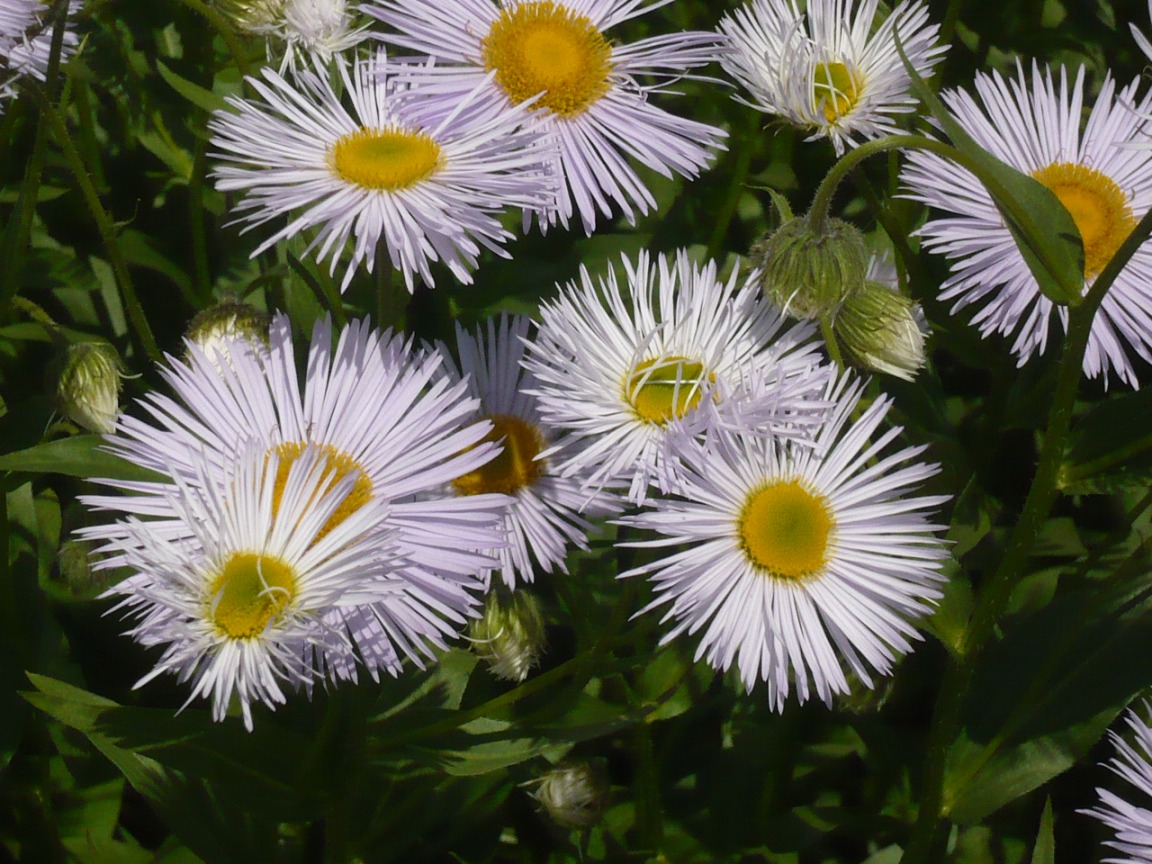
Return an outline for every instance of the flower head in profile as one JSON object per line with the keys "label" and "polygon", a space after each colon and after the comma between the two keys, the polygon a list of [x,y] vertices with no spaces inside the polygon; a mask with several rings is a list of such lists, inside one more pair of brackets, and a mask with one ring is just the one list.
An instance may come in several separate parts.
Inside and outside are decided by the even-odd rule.
{"label": "flower head in profile", "polygon": [[722,18],[719,29],[728,39],[728,49],[721,59],[722,67],[749,93],[748,105],[811,133],[810,139],[829,137],[838,155],[861,141],[895,133],[897,116],[914,111],[917,102],[909,93],[910,80],[896,48],[897,40],[919,76],[928,76],[947,48],[936,44],[938,25],[931,23],[924,3],[903,1],[883,21],[877,21],[879,0],[809,0],[803,12],[795,0],[753,0],[744,7]]}
{"label": "flower head in profile", "polygon": [[534,580],[535,572],[567,571],[565,562],[570,547],[587,549],[587,536],[593,527],[580,513],[603,514],[612,511],[612,499],[605,493],[590,496],[581,490],[580,478],[558,475],[554,461],[540,456],[553,442],[552,430],[543,423],[532,388],[535,380],[521,365],[531,321],[527,318],[502,316],[499,321],[489,320],[487,328],[472,334],[457,325],[458,370],[446,345],[438,346],[453,380],[466,380],[469,395],[479,400],[479,414],[493,425],[486,439],[501,447],[498,457],[451,482],[457,495],[467,496],[482,493],[499,493],[511,496],[505,520],[509,544],[498,550],[501,577],[508,587]]}
{"label": "flower head in profile", "polygon": [[347,0],[221,0],[219,7],[229,20],[243,31],[267,37],[269,59],[280,54],[280,73],[311,61],[326,66],[337,55],[352,48],[369,37],[366,23],[357,23],[355,13],[349,9]]}
{"label": "flower head in profile", "polygon": [[290,80],[266,68],[262,78],[247,79],[260,99],[229,99],[233,110],[218,112],[211,121],[212,143],[222,164],[215,169],[218,189],[245,193],[237,210],[248,229],[286,216],[288,222],[257,246],[252,255],[308,230],[316,233],[306,246],[335,273],[348,244],[352,250],[340,283],[345,289],[362,262],[371,273],[374,267],[390,265],[401,272],[410,291],[417,277],[433,285],[430,263],[442,261],[459,281],[469,283],[483,249],[507,256],[501,245],[513,236],[496,218],[508,207],[540,207],[552,200],[553,184],[539,168],[543,144],[523,108],[436,114],[415,106],[418,96],[396,90],[382,51],[374,59],[357,61],[351,71],[342,63],[338,70],[349,105],[345,105],[322,68],[302,70]]}
{"label": "flower head in profile", "polygon": [[[1152,864],[1152,811],[1146,806],[1152,803],[1152,731],[1136,712],[1130,710],[1125,716],[1133,741],[1131,745],[1115,732],[1110,732],[1109,736],[1116,749],[1116,755],[1107,766],[1137,792],[1139,803],[1132,803],[1107,789],[1097,788],[1101,803],[1097,807],[1082,811],[1097,818],[1115,832],[1114,838],[1105,843],[1123,856],[1104,860],[1115,864]],[[1146,712],[1149,706],[1145,703]]]}
{"label": "flower head in profile", "polygon": [[805,322],[787,328],[781,311],[761,298],[757,272],[742,277],[737,269],[722,283],[712,262],[699,266],[682,250],[673,257],[640,253],[634,262],[625,257],[623,286],[613,270],[597,284],[586,270],[555,299],[541,305],[541,326],[524,362],[535,378],[540,413],[549,424],[567,431],[558,443],[561,476],[580,476],[591,491],[622,482],[631,501],[642,502],[652,482],[666,486],[674,453],[669,448],[674,427],[700,434],[729,422],[752,423],[781,435],[794,435],[818,419],[817,403],[826,375],[810,337],[814,326]]}
{"label": "flower head in profile", "polygon": [[532,208],[543,227],[558,221],[566,227],[576,214],[590,234],[600,217],[611,218],[615,207],[633,224],[636,212],[648,213],[657,203],[632,164],[633,160],[663,175],[694,177],[707,165],[726,134],[720,129],[673,115],[653,104],[649,97],[692,70],[719,58],[717,35],[697,31],[650,37],[628,44],[614,43],[607,31],[664,3],[623,0],[464,0],[372,0],[362,8],[393,28],[382,37],[392,44],[437,58],[437,66],[412,65],[403,77],[449,108],[475,90],[487,110],[498,111],[513,105],[528,106],[559,145],[551,167],[563,180],[556,203]]}
{"label": "flower head in profile", "polygon": [[920,306],[899,291],[896,267],[886,257],[873,254],[869,262],[863,287],[844,302],[835,318],[833,329],[848,362],[857,368],[891,375],[908,381],[913,380],[925,364],[925,339],[929,327]]}
{"label": "flower head in profile", "polygon": [[[369,501],[342,516],[360,479],[354,474],[343,474],[321,447],[309,446],[291,461],[253,447],[227,466],[222,476],[205,459],[196,459],[187,476],[195,482],[176,481],[163,494],[172,520],[164,533],[157,533],[154,521],[131,517],[118,524],[117,546],[131,575],[109,591],[137,622],[130,633],[140,644],[164,649],[155,667],[137,686],[168,672],[192,684],[189,702],[198,697],[211,698],[213,718],[220,721],[235,701],[249,730],[253,729],[252,702],[262,702],[273,708],[286,701],[285,691],[309,687],[323,674],[325,654],[346,655],[352,651],[348,635],[324,622],[328,612],[343,605],[368,603],[391,590],[384,582],[362,577],[396,554],[389,532],[376,529],[387,512],[387,501]],[[186,473],[172,465],[176,476]]]}
{"label": "flower head in profile", "polygon": [[894,427],[872,440],[892,401],[878,398],[853,421],[863,386],[842,377],[828,386],[827,397],[837,405],[809,447],[753,433],[717,435],[682,450],[678,498],[651,500],[650,509],[621,522],[660,536],[629,545],[682,549],[620,576],[647,575],[657,596],[645,610],[664,609],[663,622],[673,622],[662,643],[686,634],[699,636],[698,656],[720,671],[735,665],[747,690],[766,683],[769,705],[781,711],[793,689],[801,703],[814,694],[828,703],[834,694],[849,692],[849,672],[871,687],[873,674],[886,675],[918,636],[915,626],[940,595],[941,567],[948,554],[929,513],[948,498],[910,494],[938,468],[915,460],[924,447],[887,450],[902,430]]}
{"label": "flower head in profile", "polygon": [[[52,4],[46,0],[5,0],[0,5],[0,112],[3,112],[3,103],[14,96],[16,82],[24,75],[44,82],[48,66],[52,36]],[[70,0],[62,10],[67,16],[62,45],[62,60],[68,57],[77,47],[79,40],[71,28],[75,17],[82,7],[82,0]]]}
{"label": "flower head in profile", "polygon": [[[1138,80],[1117,93],[1112,79],[1107,76],[1083,126],[1084,68],[1080,69],[1071,85],[1063,68],[1057,76],[1034,65],[1030,78],[1020,66],[1015,77],[1007,80],[998,73],[976,75],[976,98],[962,90],[942,94],[954,117],[984,150],[1049,188],[1070,213],[1083,240],[1085,255],[1083,278],[1086,291],[1152,205],[1152,149],[1124,146],[1144,137],[1152,95],[1137,100]],[[914,150],[901,177],[908,196],[945,213],[930,220],[920,229],[924,247],[947,257],[953,273],[941,286],[941,299],[954,301],[953,312],[970,306],[976,310],[973,320],[984,336],[996,333],[1010,337],[1020,365],[1046,349],[1054,318],[1066,328],[1068,313],[1043,295],[991,196],[971,172],[940,156]],[[1152,362],[1152,249],[1146,244],[1137,251],[1109,289],[1093,322],[1082,369],[1089,378],[1114,374],[1132,386],[1139,386],[1129,353]]]}
{"label": "flower head in profile", "polygon": [[[296,355],[287,318],[274,318],[265,350],[231,350],[225,364],[188,342],[189,363],[173,360],[161,371],[176,398],[154,391],[140,402],[147,418],[125,412],[107,446],[129,461],[162,473],[168,481],[126,483],[106,480],[126,494],[83,498],[89,506],[146,518],[152,535],[177,544],[189,540],[189,525],[173,510],[173,488],[223,486],[237,454],[253,449],[278,462],[277,488],[288,482],[292,466],[315,449],[323,454],[332,486],[348,480],[352,486],[317,537],[334,532],[363,507],[388,507],[373,530],[389,533],[396,553],[361,566],[362,584],[383,584],[371,603],[341,605],[324,619],[331,630],[344,633],[355,651],[320,653],[313,662],[333,678],[356,678],[358,668],[397,674],[405,656],[420,664],[476,614],[487,573],[497,564],[490,551],[504,545],[503,520],[507,499],[498,493],[446,498],[442,490],[458,478],[476,470],[496,454],[496,445],[484,440],[492,425],[475,420],[477,403],[441,374],[439,356],[415,351],[406,340],[356,320],[335,335],[329,321],[319,321],[313,330],[303,384],[298,379]],[[126,562],[123,522],[84,529],[83,534],[104,544],[107,568]]]}

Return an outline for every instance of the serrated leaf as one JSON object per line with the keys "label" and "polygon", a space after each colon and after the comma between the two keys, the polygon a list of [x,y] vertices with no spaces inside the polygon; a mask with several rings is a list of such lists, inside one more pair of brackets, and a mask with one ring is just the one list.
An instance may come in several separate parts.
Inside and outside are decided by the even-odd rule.
{"label": "serrated leaf", "polygon": [[1063,305],[1077,306],[1083,297],[1084,250],[1081,235],[1071,215],[1053,192],[1042,184],[991,155],[972,138],[956,120],[915,69],[897,42],[897,48],[911,82],[913,93],[923,102],[955,147],[975,165],[978,180],[984,185],[999,210],[1042,294],[1054,302]]}
{"label": "serrated leaf", "polygon": [[0,455],[0,470],[33,473],[54,473],[91,479],[97,478],[117,480],[161,482],[166,479],[161,475],[141,466],[136,465],[103,449],[106,443],[100,435],[78,435],[42,443],[29,448]]}

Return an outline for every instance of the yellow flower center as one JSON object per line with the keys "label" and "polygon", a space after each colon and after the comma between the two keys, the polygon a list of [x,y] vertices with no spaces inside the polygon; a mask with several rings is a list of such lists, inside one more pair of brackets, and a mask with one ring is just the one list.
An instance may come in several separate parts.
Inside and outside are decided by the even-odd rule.
{"label": "yellow flower center", "polygon": [[813,109],[822,110],[828,123],[834,123],[841,117],[850,112],[856,103],[861,87],[862,82],[845,64],[837,62],[817,64],[813,74]]}
{"label": "yellow flower center", "polygon": [[543,447],[543,438],[535,426],[518,417],[509,415],[493,415],[488,418],[493,424],[493,429],[485,436],[484,441],[500,442],[503,448],[497,456],[477,469],[454,480],[452,484],[459,494],[468,495],[487,493],[515,494],[521,489],[534,484],[541,476],[544,466],[543,461],[534,459]]}
{"label": "yellow flower center", "polygon": [[1084,278],[1088,280],[1095,278],[1104,268],[1127,238],[1137,223],[1126,196],[1119,186],[1108,176],[1090,167],[1074,163],[1058,162],[1034,171],[1031,176],[1052,191],[1069,212],[1082,238],[1085,255]]}
{"label": "yellow flower center", "polygon": [[826,565],[829,537],[836,524],[824,498],[813,494],[796,481],[782,481],[763,487],[749,496],[739,517],[738,528],[741,547],[754,564],[768,575],[791,580],[800,580],[818,573]]}
{"label": "yellow flower center", "polygon": [[295,596],[297,585],[296,573],[291,566],[279,558],[248,552],[238,552],[231,556],[211,584],[208,598],[211,621],[222,634],[233,639],[244,639],[258,637]]}
{"label": "yellow flower center", "polygon": [[338,177],[352,184],[371,189],[395,191],[409,187],[429,177],[441,164],[441,151],[439,146],[428,134],[395,128],[383,129],[363,128],[338,139],[329,150],[330,165]]}
{"label": "yellow flower center", "polygon": [[661,426],[673,419],[680,418],[698,405],[705,385],[714,381],[714,375],[706,375],[702,364],[680,356],[671,356],[646,360],[638,364],[626,380],[624,387],[624,397],[644,421]]}
{"label": "yellow flower center", "polygon": [[[325,458],[324,471],[332,474],[331,480],[319,495],[325,494],[346,477],[354,472],[358,474],[352,489],[317,533],[314,541],[321,539],[360,508],[371,500],[373,489],[372,484],[362,466],[347,454],[329,445],[318,445]],[[291,466],[301,455],[308,445],[304,442],[286,442],[275,447],[279,457],[277,473],[274,483],[273,502],[273,512],[278,513]]]}
{"label": "yellow flower center", "polygon": [[543,94],[535,104],[565,118],[578,115],[606,93],[609,87],[608,78],[612,69],[610,45],[589,18],[551,0],[506,5],[482,42],[482,53],[487,71],[495,70],[495,81],[506,93],[512,102],[517,104],[539,94]]}

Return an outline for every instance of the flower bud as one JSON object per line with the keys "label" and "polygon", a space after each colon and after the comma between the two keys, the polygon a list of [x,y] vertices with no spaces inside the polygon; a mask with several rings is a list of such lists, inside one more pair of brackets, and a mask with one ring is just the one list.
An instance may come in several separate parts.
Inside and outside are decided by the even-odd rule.
{"label": "flower bud", "polygon": [[851,224],[835,218],[825,218],[819,229],[813,229],[806,215],[787,221],[751,249],[751,260],[761,269],[764,294],[787,312],[799,318],[821,319],[835,316],[844,301],[863,288],[868,260],[863,234]]}
{"label": "flower bud", "polygon": [[607,804],[608,784],[602,768],[583,762],[554,769],[539,779],[536,791],[532,794],[556,823],[565,828],[589,828],[599,821]]}
{"label": "flower bud", "polygon": [[286,0],[218,0],[217,7],[229,22],[242,32],[255,33],[263,33],[277,26],[283,15]]}
{"label": "flower bud", "polygon": [[123,376],[118,355],[111,345],[100,341],[72,344],[67,350],[57,388],[57,396],[61,411],[74,423],[93,432],[104,434],[112,432],[119,412],[118,400]]}
{"label": "flower bud", "polygon": [[472,622],[470,629],[473,650],[488,663],[492,673],[499,679],[519,683],[526,679],[531,668],[537,665],[545,644],[545,629],[542,615],[535,597],[523,589],[501,599],[497,591],[489,593],[482,617]]}
{"label": "flower bud", "polygon": [[232,301],[226,301],[201,311],[194,316],[185,333],[185,338],[200,348],[208,358],[215,362],[217,355],[228,358],[236,342],[244,342],[251,346],[262,347],[268,344],[269,315],[248,304]]}
{"label": "flower bud", "polygon": [[835,320],[834,332],[843,350],[847,362],[862,369],[889,374],[905,380],[912,380],[925,363],[924,347],[927,324],[920,307],[893,286],[869,280],[861,291],[847,299]]}

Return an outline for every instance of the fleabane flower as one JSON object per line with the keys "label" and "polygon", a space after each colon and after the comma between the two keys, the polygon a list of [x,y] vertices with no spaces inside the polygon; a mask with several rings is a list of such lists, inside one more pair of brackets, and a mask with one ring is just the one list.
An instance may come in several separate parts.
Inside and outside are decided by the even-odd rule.
{"label": "fleabane flower", "polygon": [[[1119,734],[1110,731],[1109,736],[1116,750],[1116,755],[1107,766],[1136,790],[1139,803],[1133,803],[1107,789],[1097,788],[1101,803],[1097,807],[1082,811],[1097,818],[1115,832],[1114,838],[1105,843],[1124,856],[1104,859],[1112,864],[1152,864],[1152,811],[1147,806],[1152,798],[1152,731],[1136,712],[1129,710],[1125,718],[1133,739],[1133,745],[1126,742]],[[1149,706],[1145,703],[1146,712]]]}
{"label": "fleabane flower", "polygon": [[634,261],[623,258],[625,277],[622,285],[614,270],[596,283],[584,268],[579,283],[570,283],[557,298],[540,305],[541,324],[536,339],[529,344],[525,365],[536,378],[535,392],[543,420],[566,432],[557,443],[560,477],[579,476],[590,491],[622,483],[633,502],[642,502],[653,481],[667,487],[668,467],[676,455],[669,448],[669,431],[678,426],[699,435],[740,418],[780,435],[801,435],[805,425],[816,422],[826,371],[820,365],[815,343],[808,341],[814,326],[805,322],[787,328],[781,312],[760,297],[758,272],[742,277],[737,269],[721,283],[714,263],[695,265],[683,250],[672,257],[641,252]]}
{"label": "fleabane flower", "polygon": [[[122,413],[106,446],[132,463],[156,470],[169,479],[153,482],[104,481],[127,494],[85,496],[88,506],[148,518],[152,534],[169,542],[186,542],[189,528],[172,510],[173,484],[204,485],[204,472],[197,467],[203,459],[213,470],[217,487],[224,482],[236,454],[253,448],[278,461],[283,475],[312,448],[321,450],[335,482],[355,478],[336,515],[342,520],[375,501],[388,503],[387,515],[374,529],[392,534],[397,554],[363,569],[364,580],[384,580],[389,590],[369,604],[334,609],[327,624],[347,636],[356,651],[324,653],[315,659],[331,678],[355,678],[361,666],[374,676],[380,668],[396,675],[405,656],[420,664],[477,613],[487,574],[496,563],[490,552],[504,544],[503,519],[507,499],[501,494],[446,497],[441,491],[454,480],[477,469],[496,454],[497,446],[484,440],[492,425],[475,421],[476,401],[442,375],[439,356],[416,351],[402,338],[355,320],[334,336],[330,321],[320,321],[313,329],[303,387],[298,378],[295,352],[288,319],[277,315],[270,327],[267,350],[253,350],[249,339],[229,352],[226,364],[188,343],[189,362],[172,360],[160,371],[176,398],[154,391],[140,401],[145,418]],[[107,567],[125,563],[123,529],[119,523],[85,529],[83,535],[104,543]]]}
{"label": "fleabane flower", "polygon": [[[155,666],[136,686],[168,672],[191,684],[190,702],[198,697],[211,698],[213,718],[220,721],[235,701],[248,729],[253,729],[252,702],[262,702],[273,708],[286,701],[286,691],[310,687],[323,673],[324,654],[349,654],[348,635],[326,623],[326,617],[341,606],[369,603],[392,590],[384,579],[365,577],[395,555],[389,532],[377,530],[387,512],[387,502],[378,499],[347,510],[360,478],[355,473],[344,473],[322,448],[310,444],[297,458],[281,459],[279,452],[250,448],[220,473],[206,458],[196,458],[191,466],[171,466],[178,479],[162,495],[173,524],[157,534],[154,521],[131,517],[118,524],[117,546],[131,575],[107,593],[122,598],[118,608],[137,620],[129,634],[140,644],[164,649]],[[183,536],[179,543],[165,537],[173,531]]]}
{"label": "fleabane flower", "polygon": [[231,23],[244,32],[266,36],[269,60],[278,55],[280,73],[311,61],[325,66],[337,55],[352,48],[370,36],[365,23],[357,23],[355,13],[348,8],[347,0],[220,0],[218,6]]}
{"label": "fleabane flower", "polygon": [[499,321],[489,320],[486,330],[470,333],[457,325],[458,369],[446,345],[438,345],[452,379],[466,381],[469,395],[479,400],[479,415],[493,424],[486,438],[500,447],[499,456],[451,482],[452,490],[460,496],[499,492],[511,498],[504,520],[508,538],[508,545],[498,550],[501,577],[508,587],[534,580],[535,572],[567,571],[565,560],[571,546],[587,550],[587,536],[593,527],[580,513],[605,514],[614,510],[612,497],[604,493],[590,495],[582,491],[579,478],[557,474],[554,461],[541,455],[553,442],[553,431],[543,423],[532,388],[535,382],[531,374],[520,366],[531,321],[525,316],[502,316]]}
{"label": "fleabane flower", "polygon": [[910,80],[896,49],[897,39],[917,74],[927,77],[947,48],[936,44],[939,26],[931,22],[922,2],[901,2],[884,20],[877,21],[879,0],[808,0],[803,12],[795,0],[755,0],[721,19],[719,29],[728,38],[728,50],[720,57],[723,68],[747,91],[749,98],[740,101],[812,134],[808,140],[829,137],[838,155],[861,141],[896,133],[898,116],[914,111],[918,101],[909,94]]}
{"label": "fleabane flower", "polygon": [[533,208],[543,228],[558,221],[566,227],[576,214],[590,235],[601,217],[610,218],[617,207],[629,222],[656,207],[656,201],[630,162],[634,160],[665,176],[697,177],[726,135],[720,129],[673,115],[654,105],[649,97],[691,70],[718,59],[718,38],[712,33],[688,32],[649,37],[626,45],[613,42],[607,32],[615,26],[665,4],[668,0],[475,0],[445,0],[431,5],[423,0],[373,0],[361,8],[385,22],[394,31],[383,35],[386,42],[437,58],[436,67],[414,65],[403,75],[431,99],[441,100],[447,108],[476,91],[488,111],[528,104],[545,129],[556,136],[559,150],[551,165],[563,181],[555,204]]}
{"label": "fleabane flower", "polygon": [[[45,0],[5,0],[0,5],[0,113],[3,109],[3,102],[13,97],[17,80],[25,75],[40,81],[45,80],[51,48],[52,30],[50,23],[51,4]],[[67,5],[67,19],[63,36],[61,60],[66,59],[77,47],[79,40],[71,28],[75,17],[82,7],[82,0],[71,0]]]}
{"label": "fleabane flower", "polygon": [[210,124],[215,155],[223,162],[214,171],[218,189],[245,193],[236,209],[248,229],[285,216],[288,222],[255,248],[254,256],[282,240],[315,229],[306,247],[335,274],[350,242],[350,258],[340,279],[345,289],[362,262],[370,273],[378,265],[399,269],[410,291],[417,277],[433,285],[430,263],[442,261],[457,280],[469,284],[483,248],[507,257],[501,245],[513,236],[496,218],[507,208],[545,206],[552,200],[554,184],[539,167],[547,149],[523,107],[486,111],[464,110],[475,94],[463,93],[458,111],[438,114],[412,106],[423,97],[395,88],[382,51],[373,58],[338,67],[348,105],[337,94],[327,73],[320,68],[303,70],[288,80],[269,68],[248,82],[260,99],[230,98],[232,110],[216,112]]}
{"label": "fleabane flower", "polygon": [[849,689],[846,667],[870,688],[875,674],[886,675],[919,636],[914,626],[940,597],[941,567],[948,553],[929,514],[948,498],[909,494],[939,468],[915,460],[925,448],[887,449],[902,430],[894,427],[873,438],[892,402],[879,397],[853,420],[863,386],[844,377],[829,383],[827,397],[837,405],[809,447],[753,433],[719,434],[687,446],[681,454],[678,496],[651,500],[649,509],[621,522],[660,536],[628,545],[682,550],[620,575],[649,577],[657,596],[640,614],[662,608],[662,623],[673,622],[661,642],[698,633],[697,655],[720,671],[735,665],[748,691],[764,682],[770,706],[781,711],[793,689],[801,703],[814,694],[826,702]]}
{"label": "fleabane flower", "polygon": [[[1084,68],[1080,68],[1070,87],[1065,69],[1057,77],[1034,64],[1030,80],[1021,66],[1012,80],[995,73],[975,76],[976,98],[964,91],[947,91],[942,97],[957,120],[984,150],[1049,188],[1070,213],[1084,242],[1084,291],[1092,284],[1152,204],[1152,149],[1124,146],[1144,138],[1152,95],[1137,100],[1138,80],[1116,93],[1112,77],[1106,77],[1082,129]],[[946,213],[942,218],[932,218],[920,230],[924,247],[947,257],[953,274],[941,285],[940,299],[954,301],[953,311],[974,306],[973,322],[984,336],[996,333],[1010,337],[1019,365],[1045,351],[1054,317],[1067,328],[1067,308],[1058,307],[1041,292],[991,196],[971,172],[942,157],[922,151],[912,151],[902,177],[907,196]],[[1132,386],[1139,386],[1128,351],[1149,362],[1152,358],[1149,342],[1152,331],[1152,250],[1145,244],[1134,254],[1108,291],[1093,321],[1082,369],[1088,377],[1115,375]]]}

